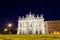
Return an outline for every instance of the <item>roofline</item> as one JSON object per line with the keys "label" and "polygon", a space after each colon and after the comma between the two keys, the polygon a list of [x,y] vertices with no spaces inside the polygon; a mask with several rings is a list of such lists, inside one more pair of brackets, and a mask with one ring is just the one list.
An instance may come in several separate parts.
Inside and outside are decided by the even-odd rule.
{"label": "roofline", "polygon": [[60,21],[60,20],[44,20],[47,21]]}

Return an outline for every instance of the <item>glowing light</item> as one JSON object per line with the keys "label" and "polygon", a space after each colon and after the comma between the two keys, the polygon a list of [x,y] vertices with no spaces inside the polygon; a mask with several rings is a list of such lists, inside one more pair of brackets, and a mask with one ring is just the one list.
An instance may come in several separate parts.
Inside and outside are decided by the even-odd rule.
{"label": "glowing light", "polygon": [[7,31],[9,29],[4,29],[4,31]]}
{"label": "glowing light", "polygon": [[57,34],[60,34],[58,31]]}
{"label": "glowing light", "polygon": [[55,30],[54,33],[55,34],[57,34]]}
{"label": "glowing light", "polygon": [[54,34],[60,34],[58,31],[54,31]]}
{"label": "glowing light", "polygon": [[10,23],[9,22],[8,27],[12,27],[12,24]]}
{"label": "glowing light", "polygon": [[11,27],[13,25],[10,23],[9,22],[8,27]]}

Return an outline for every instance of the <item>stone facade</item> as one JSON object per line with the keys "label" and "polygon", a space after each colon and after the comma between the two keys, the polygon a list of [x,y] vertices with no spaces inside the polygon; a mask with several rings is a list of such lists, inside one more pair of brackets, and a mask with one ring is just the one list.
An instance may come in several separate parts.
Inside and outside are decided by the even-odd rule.
{"label": "stone facade", "polygon": [[32,15],[30,11],[28,16],[27,14],[25,19],[24,17],[21,18],[20,16],[18,20],[18,25],[17,34],[45,34],[45,33],[44,20],[42,13],[39,18],[38,14],[36,18],[33,13]]}

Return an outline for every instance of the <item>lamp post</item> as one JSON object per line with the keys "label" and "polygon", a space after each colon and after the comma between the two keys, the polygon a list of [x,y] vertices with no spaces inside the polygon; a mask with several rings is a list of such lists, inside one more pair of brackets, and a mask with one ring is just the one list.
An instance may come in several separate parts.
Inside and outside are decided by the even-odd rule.
{"label": "lamp post", "polygon": [[9,30],[9,35],[10,33],[10,28],[12,27],[12,23],[10,23],[8,24]]}

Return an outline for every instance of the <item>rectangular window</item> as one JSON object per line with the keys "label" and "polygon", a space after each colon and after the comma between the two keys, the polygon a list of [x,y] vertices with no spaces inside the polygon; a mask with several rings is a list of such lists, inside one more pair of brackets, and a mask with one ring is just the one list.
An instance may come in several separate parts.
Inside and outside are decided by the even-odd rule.
{"label": "rectangular window", "polygon": [[30,27],[32,27],[32,24],[30,24]]}
{"label": "rectangular window", "polygon": [[20,27],[22,27],[22,23],[20,23]]}

